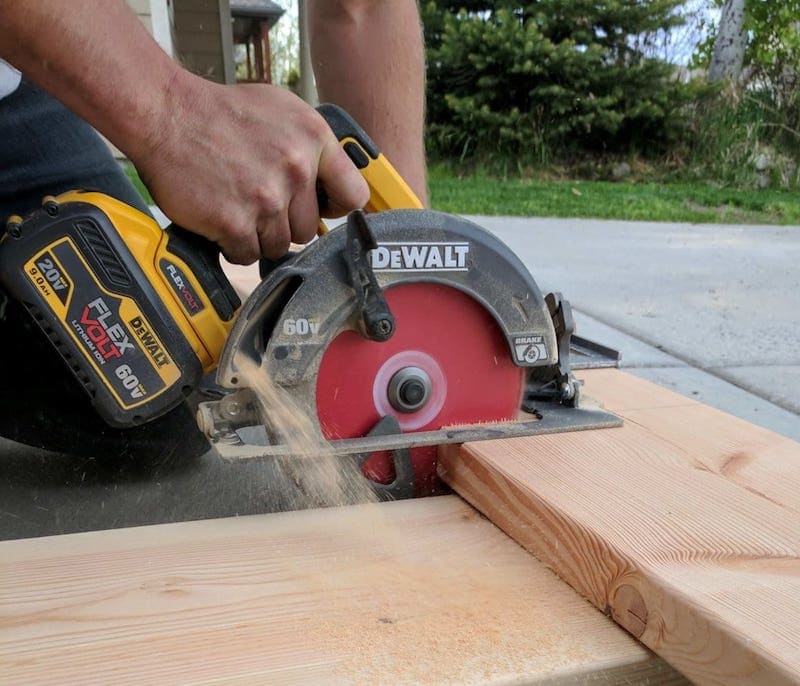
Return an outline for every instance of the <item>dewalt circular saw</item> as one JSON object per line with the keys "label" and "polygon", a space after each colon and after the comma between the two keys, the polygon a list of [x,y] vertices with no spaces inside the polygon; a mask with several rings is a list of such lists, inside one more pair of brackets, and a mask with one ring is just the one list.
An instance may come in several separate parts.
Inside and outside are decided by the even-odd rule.
{"label": "dewalt circular saw", "polygon": [[112,435],[142,434],[197,396],[202,378],[216,369],[216,380],[197,407],[197,425],[223,460],[289,458],[298,451],[283,409],[305,416],[305,431],[323,450],[354,463],[382,498],[397,498],[434,492],[436,448],[441,443],[616,425],[616,416],[579,408],[579,387],[570,365],[570,342],[574,327],[569,305],[559,294],[543,295],[523,263],[496,237],[465,219],[425,209],[362,129],[343,110],[326,104],[319,109],[372,189],[369,205],[298,252],[265,266],[262,281],[242,306],[220,266],[217,246],[174,225],[163,231],[151,218],[100,193],[73,192],[45,200],[42,209],[25,218],[12,217],[0,245],[0,280],[14,307],[21,307],[51,347]]}

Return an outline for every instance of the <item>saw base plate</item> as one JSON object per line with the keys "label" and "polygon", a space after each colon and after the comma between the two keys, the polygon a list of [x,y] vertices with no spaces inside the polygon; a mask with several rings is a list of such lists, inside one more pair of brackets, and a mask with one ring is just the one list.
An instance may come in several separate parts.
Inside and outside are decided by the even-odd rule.
{"label": "saw base plate", "polygon": [[[490,423],[390,435],[370,436],[320,442],[317,457],[335,456],[367,455],[378,452],[478,441],[618,427],[622,425],[622,420],[614,414],[602,410],[577,408],[554,404],[539,412],[536,419]],[[266,446],[248,445],[231,445],[220,441],[214,444],[215,449],[223,461],[234,462],[262,461],[277,458],[300,457],[288,445],[280,444]]]}

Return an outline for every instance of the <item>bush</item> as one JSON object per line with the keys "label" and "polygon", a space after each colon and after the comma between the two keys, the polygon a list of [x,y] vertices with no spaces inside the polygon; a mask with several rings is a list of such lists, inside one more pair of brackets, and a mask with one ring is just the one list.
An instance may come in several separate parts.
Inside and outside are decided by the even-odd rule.
{"label": "bush", "polygon": [[540,0],[536,2],[459,2],[430,0],[422,5],[428,51],[429,147],[436,157],[515,159],[517,164],[550,163],[587,155],[623,154],[633,151],[651,155],[661,154],[680,140],[687,130],[685,106],[693,95],[692,89],[674,77],[673,66],[643,54],[634,38],[646,32],[666,30],[680,20],[674,12],[680,0],[608,0],[600,3],[587,0]]}
{"label": "bush", "polygon": [[798,134],[782,122],[781,106],[770,91],[762,89],[737,91],[724,90],[699,98],[693,108],[692,127],[678,154],[682,161],[679,177],[710,180],[719,185],[746,188],[772,188],[795,189],[799,188],[798,167]]}

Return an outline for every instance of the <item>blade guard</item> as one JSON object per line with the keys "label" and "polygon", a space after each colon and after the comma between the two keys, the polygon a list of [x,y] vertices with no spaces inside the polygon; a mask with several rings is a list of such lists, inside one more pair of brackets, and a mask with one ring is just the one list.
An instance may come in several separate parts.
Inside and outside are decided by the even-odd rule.
{"label": "blade guard", "polygon": [[[392,210],[368,216],[369,225],[379,244],[371,253],[371,263],[378,283],[383,290],[408,281],[446,284],[467,293],[492,314],[507,339],[512,360],[520,367],[552,367],[558,363],[558,347],[552,320],[543,296],[524,264],[498,238],[473,223],[451,215],[427,210]],[[358,330],[358,316],[343,254],[347,233],[339,227],[279,266],[262,281],[243,306],[224,349],[217,374],[217,383],[228,388],[241,388],[242,356],[259,366],[278,386],[295,387],[294,392],[313,401],[315,380],[324,351],[331,340],[344,329]]]}

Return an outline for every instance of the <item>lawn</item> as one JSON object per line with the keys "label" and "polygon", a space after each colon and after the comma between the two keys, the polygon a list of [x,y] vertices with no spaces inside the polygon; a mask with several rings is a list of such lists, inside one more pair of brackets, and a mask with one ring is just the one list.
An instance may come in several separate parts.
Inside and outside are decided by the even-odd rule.
{"label": "lawn", "polygon": [[[439,165],[430,169],[430,188],[432,205],[435,209],[460,214],[560,217],[576,217],[631,220],[705,223],[800,224],[800,193],[770,190],[740,190],[716,187],[701,183],[622,183],[579,181],[558,181],[514,178],[500,179],[485,175],[471,175],[459,177]],[[133,168],[128,165],[126,172],[148,201],[152,202]]]}
{"label": "lawn", "polygon": [[769,190],[739,190],[715,187],[704,183],[621,183],[585,181],[558,181],[512,178],[503,180],[485,175],[471,175],[458,178],[442,167],[433,167],[430,171],[431,203],[437,209],[452,213],[493,215],[602,218],[607,219],[685,222],[789,224],[800,224],[800,193]]}

